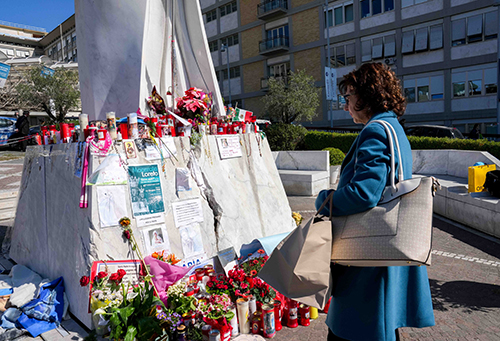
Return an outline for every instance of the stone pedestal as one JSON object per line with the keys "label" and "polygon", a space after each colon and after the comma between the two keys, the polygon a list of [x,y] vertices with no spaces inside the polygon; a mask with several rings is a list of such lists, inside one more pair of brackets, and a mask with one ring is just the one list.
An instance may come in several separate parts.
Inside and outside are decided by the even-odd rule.
{"label": "stone pedestal", "polygon": [[[79,287],[80,276],[89,274],[92,263],[97,260],[130,259],[133,255],[122,235],[122,229],[118,226],[101,228],[95,187],[89,187],[89,206],[85,210],[79,207],[81,179],[74,175],[75,145],[61,144],[61,145],[29,147],[26,155],[15,223],[10,233],[10,257],[18,263],[29,267],[44,277],[53,278],[63,275],[72,313],[87,326],[91,328],[91,320],[88,312],[88,288]],[[160,174],[165,208],[166,227],[172,251],[179,256],[183,255],[180,236],[173,219],[171,204],[180,200],[191,198],[201,198],[203,213],[201,231],[205,252],[209,258],[219,251],[232,246],[238,252],[242,244],[247,243],[257,238],[290,231],[294,226],[290,207],[267,141],[259,141],[254,134],[240,135],[243,157],[221,160],[214,136],[204,136],[199,147],[191,152],[189,138],[174,138],[177,151],[176,159],[166,160],[165,171]],[[186,167],[192,170],[198,165],[206,188],[201,187],[191,178],[192,191],[175,193],[175,171],[177,167]],[[103,161],[104,157],[92,156],[90,173]],[[150,164],[140,152],[139,158],[128,160],[129,164]],[[133,233],[139,238],[141,229],[132,218]],[[126,188],[129,218],[132,214],[128,184]]]}

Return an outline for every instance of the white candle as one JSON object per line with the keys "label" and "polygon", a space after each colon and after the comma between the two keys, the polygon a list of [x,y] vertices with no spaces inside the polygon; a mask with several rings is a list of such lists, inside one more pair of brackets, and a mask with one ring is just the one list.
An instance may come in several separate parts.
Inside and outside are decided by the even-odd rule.
{"label": "white candle", "polygon": [[241,298],[236,301],[237,305],[238,319],[239,323],[239,327],[241,334],[249,334],[250,332],[249,308],[248,299],[244,298],[243,298]]}
{"label": "white candle", "polygon": [[249,301],[249,312],[250,316],[253,316],[253,313],[257,310],[256,303],[256,298],[252,295]]}
{"label": "white candle", "polygon": [[230,320],[230,324],[232,328],[232,337],[234,337],[238,335],[239,333],[239,329],[237,313],[236,308],[233,304],[231,307],[231,312],[235,313],[234,314],[234,317]]}
{"label": "white candle", "polygon": [[128,114],[128,121],[129,137],[130,139],[134,139],[139,138],[138,125],[137,114],[135,113],[132,113]]}
{"label": "white candle", "polygon": [[116,120],[115,112],[109,112],[106,114],[107,122],[107,129],[112,139],[115,140],[117,139]]}
{"label": "white candle", "polygon": [[87,128],[88,124],[88,115],[84,113],[83,113],[79,115],[79,121],[80,127],[79,140],[81,141],[85,141],[85,139],[84,130]]}

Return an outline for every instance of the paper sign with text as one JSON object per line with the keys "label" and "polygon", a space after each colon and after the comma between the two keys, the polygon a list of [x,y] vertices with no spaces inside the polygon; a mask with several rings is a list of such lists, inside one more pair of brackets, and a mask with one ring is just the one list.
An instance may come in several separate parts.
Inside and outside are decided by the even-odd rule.
{"label": "paper sign with text", "polygon": [[217,136],[217,144],[220,156],[222,160],[225,159],[241,157],[242,153],[240,141],[240,137],[237,135],[224,135],[222,136]]}
{"label": "paper sign with text", "polygon": [[174,219],[175,226],[178,228],[185,226],[190,225],[197,222],[203,222],[203,213],[201,204],[201,200],[198,198],[196,198],[172,203],[172,208]]}

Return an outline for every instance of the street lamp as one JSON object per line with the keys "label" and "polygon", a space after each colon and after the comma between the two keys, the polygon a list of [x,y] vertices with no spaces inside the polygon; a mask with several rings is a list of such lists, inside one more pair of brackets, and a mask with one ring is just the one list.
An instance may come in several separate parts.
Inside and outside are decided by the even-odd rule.
{"label": "street lamp", "polygon": [[229,101],[228,108],[232,106],[231,101],[231,92],[230,77],[229,58],[229,50],[227,45],[226,44],[222,44],[221,47],[221,53],[225,52],[226,50],[227,54],[227,69],[228,85],[229,97]]}

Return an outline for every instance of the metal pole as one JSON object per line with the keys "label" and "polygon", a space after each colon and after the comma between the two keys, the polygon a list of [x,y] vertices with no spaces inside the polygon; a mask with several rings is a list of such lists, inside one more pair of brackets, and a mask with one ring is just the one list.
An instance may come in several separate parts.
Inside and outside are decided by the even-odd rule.
{"label": "metal pole", "polygon": [[229,58],[229,50],[228,46],[226,46],[227,58],[227,66],[228,82],[229,100],[229,107],[233,106],[232,105],[231,94],[230,75]]}
{"label": "metal pole", "polygon": [[171,20],[172,25],[171,34],[171,94],[172,108],[172,112],[175,112],[175,60],[175,25],[175,0],[172,0],[172,6],[171,11],[172,15]]}
{"label": "metal pole", "polygon": [[[327,36],[327,60],[328,60],[327,64],[328,68],[331,68],[330,46],[330,44],[329,25],[328,20],[328,0],[325,0],[325,24]],[[331,112],[331,103],[327,98],[327,108],[328,114],[330,117],[330,124],[332,128],[333,126],[333,116]],[[325,90],[326,88],[326,83],[325,85]],[[325,78],[325,82],[327,81]],[[335,86],[336,84],[332,85]]]}
{"label": "metal pole", "polygon": [[60,33],[61,48],[62,54],[62,61],[65,62],[64,44],[64,43],[62,27],[62,24],[59,25]]}

